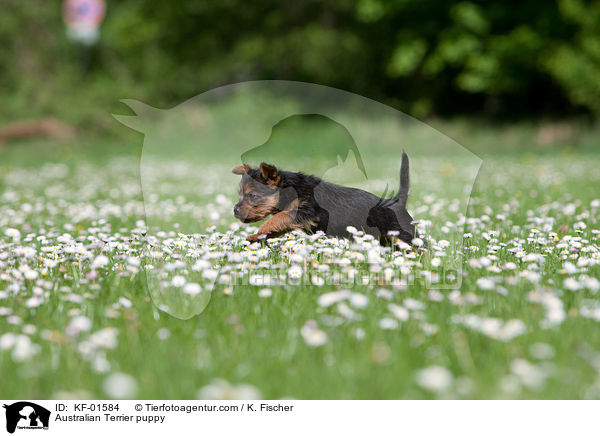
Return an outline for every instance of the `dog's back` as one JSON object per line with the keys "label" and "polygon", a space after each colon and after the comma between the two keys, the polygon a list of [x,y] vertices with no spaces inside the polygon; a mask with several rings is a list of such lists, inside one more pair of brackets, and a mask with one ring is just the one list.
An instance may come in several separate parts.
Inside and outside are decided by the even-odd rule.
{"label": "dog's back", "polygon": [[314,190],[314,197],[319,206],[328,213],[328,221],[326,227],[322,229],[330,236],[345,237],[350,237],[347,227],[351,226],[370,234],[384,242],[388,242],[388,232],[394,232],[404,241],[410,243],[416,234],[412,218],[406,209],[409,189],[409,158],[404,152],[402,158],[399,189],[395,196],[389,199],[381,198],[366,191],[322,181]]}
{"label": "dog's back", "polygon": [[347,229],[349,225],[379,238],[378,229],[367,226],[367,220],[370,209],[377,204],[380,198],[366,191],[354,188],[342,186],[323,181],[314,188],[314,196],[318,205],[328,213],[328,219],[326,228],[322,229],[327,235],[346,238],[351,236]]}

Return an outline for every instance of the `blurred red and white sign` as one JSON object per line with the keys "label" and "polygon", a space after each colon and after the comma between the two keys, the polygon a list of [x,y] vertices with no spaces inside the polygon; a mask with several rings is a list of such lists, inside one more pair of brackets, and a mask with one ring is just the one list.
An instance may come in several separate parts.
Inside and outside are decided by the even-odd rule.
{"label": "blurred red and white sign", "polygon": [[63,4],[63,18],[67,27],[67,35],[71,38],[79,42],[89,45],[95,44],[99,37],[99,27],[105,17],[106,9],[106,5],[104,0],[65,0]]}

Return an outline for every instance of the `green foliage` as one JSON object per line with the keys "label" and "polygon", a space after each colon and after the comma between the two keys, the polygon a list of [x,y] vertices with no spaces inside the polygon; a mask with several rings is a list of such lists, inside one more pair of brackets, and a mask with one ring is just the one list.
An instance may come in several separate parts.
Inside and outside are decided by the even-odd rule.
{"label": "green foliage", "polygon": [[413,41],[408,40],[404,43],[397,46],[392,55],[388,69],[388,74],[393,77],[409,76],[415,71],[421,62],[427,50],[427,43],[422,39],[411,40]]}
{"label": "green foliage", "polygon": [[560,9],[564,17],[578,28],[576,35],[571,42],[561,42],[552,53],[547,54],[546,60],[546,66],[556,80],[560,83],[570,99],[577,104],[590,108],[596,112],[600,113],[600,37],[600,2],[595,2],[589,6],[579,0],[561,0],[559,3]]}
{"label": "green foliage", "polygon": [[500,0],[486,1],[343,0],[292,2],[189,0],[175,3],[146,0],[107,0],[107,15],[98,46],[85,50],[66,38],[59,2],[4,0],[0,24],[0,96],[4,103],[0,110],[0,120],[54,114],[81,124],[103,129],[113,124],[106,114],[119,109],[120,98],[134,97],[162,107],[171,106],[198,93],[228,83],[247,80],[278,79],[307,81],[341,88],[387,102],[420,117],[430,114],[450,115],[483,111],[492,115],[567,115],[583,111],[600,113],[600,0],[524,1],[508,5]]}

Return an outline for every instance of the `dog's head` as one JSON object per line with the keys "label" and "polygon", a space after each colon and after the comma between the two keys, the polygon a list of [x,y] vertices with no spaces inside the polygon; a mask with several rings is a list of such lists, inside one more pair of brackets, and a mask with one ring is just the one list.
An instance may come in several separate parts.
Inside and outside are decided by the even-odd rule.
{"label": "dog's head", "polygon": [[232,170],[233,174],[241,175],[242,179],[239,186],[239,200],[233,210],[235,217],[245,223],[260,221],[270,215],[276,213],[279,200],[280,191],[279,186],[281,178],[276,167],[262,162],[258,169],[251,168],[247,165],[240,165]]}

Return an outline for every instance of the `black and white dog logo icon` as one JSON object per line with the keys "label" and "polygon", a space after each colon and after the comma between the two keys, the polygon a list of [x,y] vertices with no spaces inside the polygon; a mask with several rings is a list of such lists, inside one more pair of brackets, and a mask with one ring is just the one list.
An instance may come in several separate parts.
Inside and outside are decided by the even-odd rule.
{"label": "black and white dog logo icon", "polygon": [[48,429],[50,416],[51,412],[43,407],[31,402],[22,401],[7,405],[2,405],[6,410],[6,428],[9,433],[14,433],[17,428],[22,429]]}

